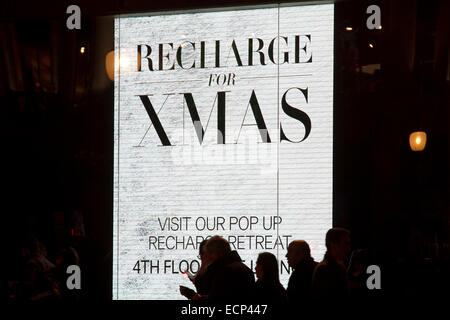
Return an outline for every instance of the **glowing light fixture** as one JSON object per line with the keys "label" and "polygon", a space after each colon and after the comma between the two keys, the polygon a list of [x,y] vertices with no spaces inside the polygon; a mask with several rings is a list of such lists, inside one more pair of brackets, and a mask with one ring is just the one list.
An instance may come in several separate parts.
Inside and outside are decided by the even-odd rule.
{"label": "glowing light fixture", "polygon": [[421,131],[417,131],[410,134],[409,141],[411,150],[414,151],[420,151],[424,150],[426,144],[427,138],[427,136],[425,132]]}
{"label": "glowing light fixture", "polygon": [[111,50],[111,51],[107,53],[105,60],[105,67],[107,75],[110,80],[114,81],[114,50]]}

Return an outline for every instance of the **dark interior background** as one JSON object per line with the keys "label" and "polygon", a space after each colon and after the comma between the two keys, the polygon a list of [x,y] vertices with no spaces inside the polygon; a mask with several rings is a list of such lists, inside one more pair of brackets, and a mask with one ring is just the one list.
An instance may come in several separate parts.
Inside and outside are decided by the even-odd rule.
{"label": "dark interior background", "polygon": [[[335,1],[335,26],[334,183],[333,224],[351,229],[353,249],[367,249],[369,262],[380,265],[382,272],[382,291],[372,294],[412,296],[437,293],[439,289],[445,289],[449,268],[449,105],[450,70],[449,39],[450,1],[440,0],[355,1]],[[169,1],[154,2],[139,0],[101,1],[8,1],[0,2],[0,77],[2,220],[2,259],[1,288],[8,281],[20,279],[21,244],[28,233],[32,232],[47,246],[49,257],[76,232],[80,215],[84,219],[85,235],[80,244],[86,248],[83,294],[86,299],[99,298],[109,300],[111,296],[113,173],[113,83],[105,74],[105,55],[114,48],[113,14],[269,3],[258,1]],[[73,3],[81,6],[82,30],[67,30],[66,25],[66,8]],[[366,7],[375,3],[381,7],[381,30],[368,30],[366,26]],[[427,131],[428,141],[424,152],[412,152],[409,147],[409,133],[420,130]],[[362,71],[371,64],[379,64],[379,71],[370,74]]]}

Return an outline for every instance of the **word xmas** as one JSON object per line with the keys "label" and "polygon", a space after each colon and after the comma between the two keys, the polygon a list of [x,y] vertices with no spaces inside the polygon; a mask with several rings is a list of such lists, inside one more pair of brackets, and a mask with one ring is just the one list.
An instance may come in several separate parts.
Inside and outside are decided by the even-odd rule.
{"label": "word xmas", "polygon": [[[280,121],[280,141],[286,141],[294,143],[298,143],[304,141],[310,133],[311,129],[311,121],[309,116],[303,111],[295,107],[288,103],[286,96],[290,91],[301,95],[308,104],[308,88],[303,89],[297,87],[293,87],[286,90],[282,96],[281,103],[282,111],[288,116],[298,121],[303,124],[305,131],[303,138],[297,141],[289,139],[285,134]],[[244,114],[243,119],[239,128],[239,134],[243,126],[253,125],[257,127],[263,143],[271,143],[272,140],[268,130],[254,89],[252,92]],[[159,118],[158,114],[162,109],[170,95],[176,95],[173,93],[165,94],[167,97],[157,113],[148,95],[138,95],[142,102],[163,146],[173,146]],[[212,113],[217,101],[217,144],[225,144],[226,116],[226,94],[230,91],[219,91],[216,95],[210,114]],[[200,146],[203,142],[208,123],[205,128],[201,121],[195,101],[192,93],[180,93],[185,100]],[[244,121],[249,110],[252,112],[256,123],[252,124],[245,124]],[[185,127],[185,117],[183,116],[184,110],[180,108],[182,110],[183,128]],[[232,143],[238,143],[239,135],[238,135],[237,140]]]}
{"label": "word xmas", "polygon": [[[296,35],[292,37],[278,36],[265,43],[263,39],[257,38],[251,38],[237,42],[233,39],[228,46],[224,46],[220,40],[210,41],[201,41],[197,43],[189,41],[183,41],[176,44],[172,43],[160,43],[156,45],[142,44],[137,45],[137,71],[156,71],[181,69],[206,68],[217,68],[235,66],[241,67],[246,66],[273,64],[296,63],[312,63],[311,39],[311,35]],[[234,59],[235,63],[229,65],[229,59],[231,55]],[[228,54],[224,57],[223,53]]]}

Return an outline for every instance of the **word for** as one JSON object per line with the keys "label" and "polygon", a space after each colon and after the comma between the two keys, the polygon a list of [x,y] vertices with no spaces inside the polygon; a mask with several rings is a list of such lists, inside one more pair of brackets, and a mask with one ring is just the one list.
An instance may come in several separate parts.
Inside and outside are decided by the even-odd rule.
{"label": "word for", "polygon": [[226,74],[224,73],[216,74],[212,73],[214,74],[210,74],[208,86],[211,86],[211,84],[217,83],[217,85],[221,86],[226,85],[230,86],[231,85],[235,85],[235,79],[236,75],[234,73],[230,73]]}

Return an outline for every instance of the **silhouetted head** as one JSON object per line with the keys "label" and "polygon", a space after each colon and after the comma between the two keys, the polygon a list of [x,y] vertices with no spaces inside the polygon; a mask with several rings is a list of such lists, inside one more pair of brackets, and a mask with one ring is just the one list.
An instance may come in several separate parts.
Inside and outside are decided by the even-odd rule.
{"label": "silhouetted head", "polygon": [[203,263],[206,259],[206,246],[208,239],[207,241],[206,239],[202,241],[199,246],[199,258]]}
{"label": "silhouetted head", "polygon": [[307,258],[311,258],[310,248],[307,242],[303,240],[295,240],[290,243],[288,247],[286,256],[289,266],[293,268],[297,266],[300,262]]}
{"label": "silhouetted head", "polygon": [[231,252],[231,248],[229,243],[227,240],[220,236],[217,235],[210,238],[205,245],[206,253],[211,262],[213,262],[230,253]]}
{"label": "silhouetted head", "polygon": [[341,228],[333,228],[327,231],[326,237],[326,241],[327,253],[334,257],[337,261],[344,261],[350,252],[351,251],[350,240],[350,233],[347,229]]}
{"label": "silhouetted head", "polygon": [[266,252],[262,252],[264,253],[260,253],[256,262],[256,268],[255,266],[256,275],[259,280],[263,280],[268,282],[279,283],[279,274],[278,263],[276,257],[272,253]]}

